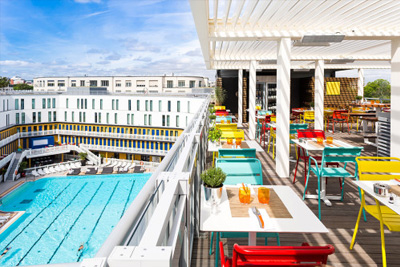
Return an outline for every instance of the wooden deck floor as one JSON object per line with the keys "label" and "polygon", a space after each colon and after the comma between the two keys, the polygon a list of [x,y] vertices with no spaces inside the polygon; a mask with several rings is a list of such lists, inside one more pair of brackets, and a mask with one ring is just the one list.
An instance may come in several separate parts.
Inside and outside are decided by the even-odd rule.
{"label": "wooden deck floor", "polygon": [[[299,245],[303,242],[307,242],[311,245],[321,245],[330,244],[334,245],[336,251],[333,255],[329,256],[328,266],[382,266],[381,247],[381,242],[379,230],[379,222],[371,216],[367,215],[367,222],[361,221],[356,243],[353,250],[349,249],[350,244],[354,228],[360,205],[360,201],[357,189],[350,180],[345,182],[345,196],[343,202],[337,201],[333,201],[331,207],[321,205],[322,213],[322,221],[329,230],[328,234],[280,234],[281,245]],[[299,166],[296,183],[292,184],[295,166],[295,162],[290,162],[291,174],[290,179],[282,179],[278,177],[275,171],[275,163],[272,159],[272,153],[265,152],[258,153],[257,157],[261,160],[263,167],[263,178],[265,184],[280,185],[288,185],[301,197],[304,189],[303,166]],[[210,237],[210,233],[206,232],[201,232],[199,237],[195,238],[191,264],[193,266],[214,266],[215,260],[214,256],[215,246],[213,250],[213,254],[209,256]],[[388,266],[400,266],[400,233],[385,230],[385,237]],[[364,146],[363,156],[371,156],[376,155],[376,148],[372,146],[364,144],[362,136],[358,134],[338,133],[329,135],[355,145]],[[220,240],[224,243],[225,253],[231,255],[233,244],[236,243],[243,245],[247,245],[247,239],[243,238],[231,239],[224,239]],[[336,179],[330,179],[328,186],[328,194],[337,194],[340,192],[339,183]],[[318,216],[318,204],[317,200],[309,200],[304,201],[312,211]],[[312,179],[308,188],[313,189],[317,188],[316,179]],[[258,238],[257,245],[264,245],[264,240]],[[268,244],[275,245],[275,240],[271,239]],[[367,202],[373,203],[373,198],[367,198]],[[294,151],[292,148],[292,153],[294,157]]]}

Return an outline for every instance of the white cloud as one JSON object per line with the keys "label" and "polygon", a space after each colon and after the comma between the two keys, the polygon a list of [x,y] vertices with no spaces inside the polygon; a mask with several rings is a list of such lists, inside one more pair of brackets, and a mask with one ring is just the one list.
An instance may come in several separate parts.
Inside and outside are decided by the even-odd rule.
{"label": "white cloud", "polygon": [[101,3],[101,0],[73,0],[77,3],[81,3],[83,4],[90,3]]}

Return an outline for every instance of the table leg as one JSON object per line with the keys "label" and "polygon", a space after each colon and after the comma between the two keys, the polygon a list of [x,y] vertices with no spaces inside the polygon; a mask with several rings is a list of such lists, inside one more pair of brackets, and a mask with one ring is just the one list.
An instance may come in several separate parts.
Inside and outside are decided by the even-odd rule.
{"label": "table leg", "polygon": [[256,246],[256,244],[257,232],[249,232],[249,236],[248,243],[249,246]]}
{"label": "table leg", "polygon": [[216,238],[216,244],[215,248],[216,246],[215,255],[215,267],[218,267],[219,265],[219,242],[220,242],[219,238],[220,234],[219,232],[215,232]]}
{"label": "table leg", "polygon": [[[326,177],[322,177],[321,180],[321,189],[320,196],[321,200],[325,203],[325,205],[329,207],[332,206],[332,202],[331,204],[330,200],[341,200],[341,196],[327,196],[326,193]],[[318,189],[316,189],[316,191],[317,195],[308,195],[306,194],[305,198],[314,199],[318,199]]]}

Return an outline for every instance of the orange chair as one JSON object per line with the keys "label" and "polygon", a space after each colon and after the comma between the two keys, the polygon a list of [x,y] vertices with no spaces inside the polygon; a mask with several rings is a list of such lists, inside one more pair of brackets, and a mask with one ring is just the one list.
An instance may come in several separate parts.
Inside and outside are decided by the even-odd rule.
{"label": "orange chair", "polygon": [[220,251],[220,259],[222,267],[251,266],[325,266],[329,255],[333,254],[336,251],[332,245],[320,246],[310,246],[306,243],[303,243],[302,246],[239,246],[238,244],[234,244],[232,258],[225,257],[224,253],[223,244],[222,242],[219,243]]}
{"label": "orange chair", "polygon": [[[335,123],[341,123],[342,125],[342,133],[343,131],[343,123],[347,123],[348,131],[349,135],[350,133],[350,129],[348,121],[348,116],[341,115],[344,113],[348,113],[348,110],[335,110],[332,115],[332,120],[331,118],[332,126],[332,130],[334,134],[335,127]],[[328,123],[328,130],[329,128],[329,121]]]}

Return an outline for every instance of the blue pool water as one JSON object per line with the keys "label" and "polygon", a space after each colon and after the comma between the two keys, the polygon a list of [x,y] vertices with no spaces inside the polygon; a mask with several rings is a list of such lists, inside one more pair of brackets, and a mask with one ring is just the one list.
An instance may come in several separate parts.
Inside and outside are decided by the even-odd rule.
{"label": "blue pool water", "polygon": [[[148,180],[151,174],[146,172],[145,174],[103,175],[48,178],[25,184],[3,199],[2,211],[25,211],[24,215],[17,220],[13,225],[0,235],[0,254],[8,247],[12,247],[0,260],[0,266],[31,265],[54,263],[64,263],[81,261],[85,258],[90,258],[94,256],[120,219],[127,208]],[[78,252],[80,244],[84,244],[83,250]]]}

